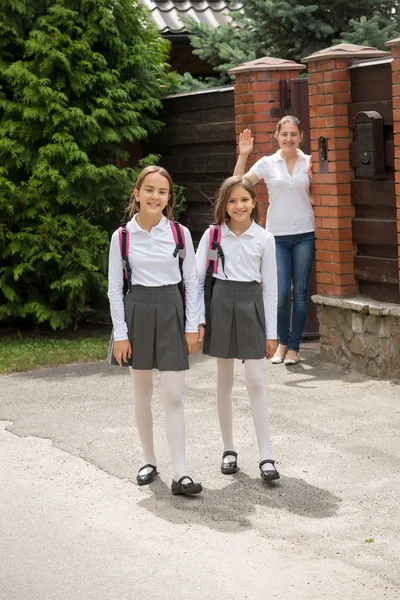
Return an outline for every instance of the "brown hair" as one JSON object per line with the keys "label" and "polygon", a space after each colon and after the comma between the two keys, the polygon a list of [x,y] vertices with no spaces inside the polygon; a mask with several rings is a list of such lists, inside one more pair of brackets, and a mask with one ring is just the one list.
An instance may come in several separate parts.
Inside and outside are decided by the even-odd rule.
{"label": "brown hair", "polygon": [[277,125],[277,131],[276,129],[277,134],[279,134],[282,126],[286,123],[290,123],[294,125],[298,128],[300,134],[302,134],[302,127],[299,119],[298,118],[291,115],[287,115],[280,119],[280,120]]}
{"label": "brown hair", "polygon": [[[146,176],[153,173],[158,173],[167,179],[169,186],[169,197],[167,206],[163,209],[163,213],[168,219],[172,219],[174,205],[175,201],[173,183],[171,176],[163,167],[152,165],[144,168],[140,173],[134,185],[134,190],[139,191]],[[140,205],[135,196],[133,191],[127,209],[127,213],[131,219],[134,215],[140,211]]]}
{"label": "brown hair", "polygon": [[250,194],[251,198],[255,201],[255,205],[251,214],[251,218],[257,223],[259,224],[261,218],[259,202],[257,196],[254,186],[250,179],[242,176],[231,176],[223,182],[219,189],[215,203],[214,212],[215,222],[221,224],[230,218],[226,210],[226,206],[231,193],[238,187],[242,187]]}

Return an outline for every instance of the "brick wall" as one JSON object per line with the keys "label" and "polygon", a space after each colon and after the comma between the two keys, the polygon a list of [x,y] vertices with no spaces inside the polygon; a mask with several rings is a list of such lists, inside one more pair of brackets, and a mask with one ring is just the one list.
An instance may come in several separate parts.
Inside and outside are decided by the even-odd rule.
{"label": "brick wall", "polygon": [[[350,87],[350,77],[347,60],[332,58],[309,63],[309,89],[311,144],[313,160],[316,166],[314,170],[313,195],[315,206],[316,228],[316,273],[318,293],[336,296],[348,296],[356,293],[356,283],[354,277],[354,247],[352,241],[352,218],[355,212],[351,202],[350,184],[352,176],[352,169],[350,163],[349,145],[351,140],[351,131],[348,126],[347,107],[351,100]],[[326,138],[328,146],[328,174],[320,173],[318,169],[318,141],[320,137]]]}
{"label": "brick wall", "polygon": [[[281,117],[280,81],[299,77],[300,73],[304,66],[291,61],[286,61],[270,57],[251,61],[231,70],[230,73],[236,74],[235,95],[235,119],[237,140],[244,129],[250,128],[254,136],[254,150],[250,157],[247,166],[248,170],[261,157],[274,153],[278,148],[275,138],[276,126]],[[268,204],[268,195],[264,183],[259,183],[256,188],[262,207],[262,211],[264,220]]]}
{"label": "brick wall", "polygon": [[400,37],[387,43],[386,45],[391,48],[393,60],[392,63],[392,79],[393,101],[394,140],[395,170],[396,196],[397,230],[398,252],[399,280],[400,280]]}

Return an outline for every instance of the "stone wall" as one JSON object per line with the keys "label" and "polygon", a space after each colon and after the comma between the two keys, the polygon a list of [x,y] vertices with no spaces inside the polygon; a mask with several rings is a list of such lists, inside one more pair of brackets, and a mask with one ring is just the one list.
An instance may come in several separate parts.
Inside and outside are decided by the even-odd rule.
{"label": "stone wall", "polygon": [[400,379],[400,306],[392,304],[374,301],[363,298],[342,299],[320,295],[316,295],[311,298],[317,306],[320,328],[321,358],[326,361],[339,364],[345,367],[350,367],[374,377]]}

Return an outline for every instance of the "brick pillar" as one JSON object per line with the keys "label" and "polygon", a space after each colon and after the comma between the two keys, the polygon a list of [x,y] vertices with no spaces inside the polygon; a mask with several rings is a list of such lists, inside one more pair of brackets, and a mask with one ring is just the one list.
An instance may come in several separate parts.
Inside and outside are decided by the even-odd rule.
{"label": "brick pillar", "polygon": [[[357,294],[357,287],[354,275],[354,247],[352,239],[352,219],[354,215],[354,208],[351,201],[351,182],[353,174],[350,158],[351,131],[348,120],[348,106],[351,101],[350,74],[348,67],[352,61],[386,55],[387,53],[371,48],[349,44],[341,44],[317,52],[301,61],[308,63],[309,97],[312,159],[314,164],[313,191],[316,221],[316,272],[318,293],[329,296],[347,297]],[[320,136],[327,139],[327,173],[320,172],[318,145]]]}
{"label": "brick pillar", "polygon": [[399,282],[400,280],[400,38],[397,38],[386,43],[385,45],[391,48],[393,60],[392,65],[392,84],[393,106],[394,136],[395,173],[396,192],[397,224],[398,255],[399,275]]}
{"label": "brick pillar", "polygon": [[[228,72],[236,76],[235,91],[235,118],[237,139],[242,131],[246,128],[250,128],[255,137],[254,144],[254,150],[249,159],[248,168],[263,156],[274,153],[278,148],[274,135],[276,130],[276,125],[282,116],[280,100],[280,80],[287,80],[299,77],[300,73],[305,67],[292,61],[279,59],[271,57],[265,57],[238,66]],[[257,185],[257,192],[262,204],[262,210],[264,220],[268,204],[268,196],[264,183]]]}

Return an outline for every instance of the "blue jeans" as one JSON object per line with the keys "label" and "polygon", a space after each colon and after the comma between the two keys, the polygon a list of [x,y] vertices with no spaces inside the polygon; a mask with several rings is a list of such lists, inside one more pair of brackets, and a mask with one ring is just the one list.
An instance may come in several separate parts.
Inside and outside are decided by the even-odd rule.
{"label": "blue jeans", "polygon": [[[280,344],[288,346],[288,350],[298,351],[307,316],[309,300],[309,287],[315,256],[315,237],[314,232],[300,234],[279,236],[275,236],[278,279],[278,336]],[[289,325],[288,302],[290,290],[291,292],[291,316]]]}

